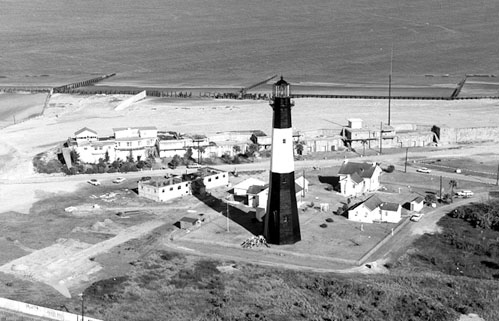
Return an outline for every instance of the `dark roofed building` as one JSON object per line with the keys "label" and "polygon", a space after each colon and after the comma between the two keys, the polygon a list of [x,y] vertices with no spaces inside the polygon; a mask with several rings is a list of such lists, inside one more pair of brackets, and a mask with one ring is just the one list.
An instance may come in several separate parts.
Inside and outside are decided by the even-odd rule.
{"label": "dark roofed building", "polygon": [[382,171],[379,165],[375,163],[364,163],[352,162],[345,160],[338,173],[340,185],[340,193],[345,196],[355,196],[362,193],[375,191],[380,188],[379,178],[382,172]]}

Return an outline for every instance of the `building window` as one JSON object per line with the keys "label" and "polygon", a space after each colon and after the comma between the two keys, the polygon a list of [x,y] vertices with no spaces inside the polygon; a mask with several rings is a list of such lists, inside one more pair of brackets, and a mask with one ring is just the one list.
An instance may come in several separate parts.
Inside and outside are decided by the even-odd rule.
{"label": "building window", "polygon": [[211,182],[213,180],[210,178],[209,177],[208,182]]}
{"label": "building window", "polygon": [[219,178],[219,176],[217,176],[214,178],[218,180]]}
{"label": "building window", "polygon": [[286,142],[286,139],[283,139],[283,144],[287,143]]}
{"label": "building window", "polygon": [[188,187],[188,183],[187,182],[185,186]]}
{"label": "building window", "polygon": [[127,147],[130,147],[131,146],[131,142],[127,142]]}
{"label": "building window", "polygon": [[173,187],[170,187],[170,191],[173,191]]}
{"label": "building window", "polygon": [[181,188],[180,184],[178,187],[178,190],[182,189]]}

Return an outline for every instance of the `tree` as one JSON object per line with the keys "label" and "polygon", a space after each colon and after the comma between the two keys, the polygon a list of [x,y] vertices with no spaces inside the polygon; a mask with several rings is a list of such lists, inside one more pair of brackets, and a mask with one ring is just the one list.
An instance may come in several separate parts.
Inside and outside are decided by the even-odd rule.
{"label": "tree", "polygon": [[185,153],[183,157],[183,160],[184,164],[188,164],[192,161],[192,157],[193,153],[192,148],[188,148]]}
{"label": "tree", "polygon": [[79,162],[80,158],[80,157],[79,153],[75,150],[71,150],[70,153],[70,155],[72,163],[77,164]]}
{"label": "tree", "polygon": [[451,202],[453,202],[454,192],[454,188],[458,187],[457,186],[457,181],[453,180],[450,180],[449,182],[449,186],[451,190],[450,193],[450,198]]}
{"label": "tree", "polygon": [[425,203],[430,204],[436,203],[437,199],[436,195],[434,194],[427,194],[425,197]]}
{"label": "tree", "polygon": [[246,156],[250,157],[254,156],[254,154],[260,150],[260,146],[261,145],[253,143],[255,144],[250,144],[246,152]]}
{"label": "tree", "polygon": [[109,163],[110,159],[109,152],[106,150],[104,157],[104,161],[107,163]]}
{"label": "tree", "polygon": [[235,154],[239,154],[241,151],[241,147],[238,145],[234,145],[233,148],[233,150]]}
{"label": "tree", "polygon": [[176,167],[180,165],[181,164],[181,160],[182,160],[180,156],[178,155],[174,155],[171,161],[169,162],[175,167]]}

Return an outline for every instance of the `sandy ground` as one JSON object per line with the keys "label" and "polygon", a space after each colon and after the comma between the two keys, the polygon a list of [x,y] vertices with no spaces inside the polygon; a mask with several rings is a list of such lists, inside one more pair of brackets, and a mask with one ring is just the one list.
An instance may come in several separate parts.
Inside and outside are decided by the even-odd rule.
{"label": "sandy ground", "polygon": [[[218,131],[233,130],[259,129],[271,134],[272,111],[267,101],[201,100],[177,100],[148,98],[122,111],[115,111],[114,107],[130,96],[86,96],[55,94],[50,101],[49,107],[42,116],[1,129],[0,144],[0,179],[20,179],[34,175],[31,164],[33,156],[59,144],[85,126],[96,130],[98,134],[104,136],[113,134],[112,128],[130,126],[155,126],[160,130],[170,130],[189,133],[214,133]],[[455,127],[480,126],[499,126],[499,102],[495,100],[471,100],[469,101],[392,101],[391,108],[392,112],[391,119],[393,124],[445,125]],[[298,130],[308,130],[320,128],[337,128],[339,132],[342,125],[346,125],[349,118],[361,118],[367,123],[375,126],[387,120],[387,102],[383,100],[365,100],[311,99],[296,99],[293,111],[293,126]]]}
{"label": "sandy ground", "polygon": [[[0,212],[11,211],[27,214],[35,201],[55,193],[75,191],[86,180],[65,180],[62,185],[60,181],[44,180],[45,175],[33,173],[32,160],[36,154],[58,146],[75,132],[85,126],[96,130],[100,136],[112,135],[114,127],[135,126],[155,126],[160,130],[171,130],[188,133],[202,133],[209,134],[226,130],[236,130],[259,129],[271,134],[272,111],[267,101],[196,100],[146,99],[122,111],[115,111],[114,107],[130,96],[77,96],[57,94],[52,97],[44,115],[0,129]],[[445,125],[453,127],[484,126],[499,126],[499,102],[494,100],[470,100],[466,101],[392,101],[392,124]],[[293,125],[298,130],[308,130],[320,128],[335,128],[339,131],[349,118],[361,118],[367,123],[374,126],[387,119],[387,102],[382,100],[296,99],[293,111]],[[89,246],[80,242],[68,247],[79,261],[69,262],[66,255],[56,256],[46,260],[39,260],[48,267],[33,270],[28,256],[0,267],[6,272],[26,275],[51,285],[65,295],[69,293],[64,290],[75,282],[80,282],[85,273],[79,270],[75,272],[59,268],[57,274],[50,274],[49,266],[81,265],[88,272],[98,270],[98,266],[88,266],[88,258],[114,245],[102,242],[95,246]],[[493,151],[496,145],[476,148],[475,152]],[[1,120],[7,121],[11,114],[6,113]],[[463,316],[462,321],[479,319],[466,319],[474,316]],[[147,233],[150,229],[146,228],[139,233]],[[460,151],[449,151],[453,156]],[[35,101],[33,108],[41,106]],[[51,250],[51,254],[59,252]],[[42,105],[43,100],[38,98]],[[136,235],[131,233],[128,237]]]}
{"label": "sandy ground", "polygon": [[20,277],[42,282],[54,288],[66,297],[71,297],[68,288],[78,285],[82,282],[87,281],[91,279],[91,275],[99,271],[102,267],[96,262],[92,258],[110,249],[131,239],[140,237],[147,234],[154,229],[164,224],[164,222],[155,220],[147,222],[125,229],[112,238],[102,242],[93,245],[73,240],[63,240],[49,247],[34,252],[10,262],[0,267],[1,272],[13,274]]}

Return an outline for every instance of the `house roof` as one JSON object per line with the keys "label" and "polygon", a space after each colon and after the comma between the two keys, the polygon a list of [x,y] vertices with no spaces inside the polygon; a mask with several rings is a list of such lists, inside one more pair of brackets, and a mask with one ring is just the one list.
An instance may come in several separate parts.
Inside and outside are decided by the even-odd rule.
{"label": "house roof", "polygon": [[351,175],[355,173],[357,173],[360,177],[365,178],[371,178],[374,173],[375,170],[378,165],[371,163],[361,163],[355,162],[345,161],[342,165],[338,173],[340,175]]}
{"label": "house roof", "polygon": [[137,130],[157,130],[157,127],[153,126],[144,126],[140,127],[123,127],[113,128],[113,131],[119,131],[132,129]]}
{"label": "house roof", "polygon": [[253,133],[254,136],[259,137],[268,137],[268,135],[262,131],[260,130],[254,130]]}
{"label": "house roof", "polygon": [[253,185],[248,188],[247,193],[249,194],[253,194],[255,195],[268,188],[268,184],[264,184],[266,185]]}
{"label": "house roof", "polygon": [[368,209],[372,211],[378,207],[382,204],[382,201],[375,195],[372,196],[363,202],[364,206],[368,208]]}
{"label": "house roof", "polygon": [[83,127],[83,128],[79,130],[74,133],[75,135],[76,136],[85,131],[89,131],[95,134],[96,136],[97,134],[97,132],[93,130],[88,128],[89,127]]}
{"label": "house roof", "polygon": [[350,176],[352,180],[353,181],[358,184],[364,181],[363,180],[363,179],[358,173],[354,172],[354,173],[350,175]]}
{"label": "house roof", "polygon": [[265,182],[251,177],[247,179],[234,186],[234,189],[241,189],[248,190],[249,187],[254,185],[258,185],[262,186],[265,185]]}
{"label": "house roof", "polygon": [[396,203],[393,203],[388,202],[381,204],[381,209],[387,211],[394,211],[394,212],[398,211],[400,205]]}
{"label": "house roof", "polygon": [[416,198],[411,201],[413,202],[420,203],[424,201],[424,198],[420,196],[416,197]]}
{"label": "house roof", "polygon": [[187,217],[183,217],[179,220],[182,222],[185,222],[194,224],[198,222],[199,220],[195,218]]}

